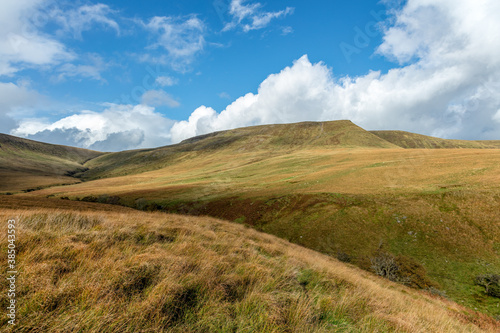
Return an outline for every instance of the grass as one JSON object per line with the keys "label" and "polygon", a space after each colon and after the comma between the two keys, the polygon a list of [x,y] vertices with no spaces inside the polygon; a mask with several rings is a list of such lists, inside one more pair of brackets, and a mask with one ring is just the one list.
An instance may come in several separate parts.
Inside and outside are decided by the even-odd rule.
{"label": "grass", "polygon": [[26,190],[33,190],[49,186],[81,182],[71,176],[86,170],[83,164],[87,161],[102,154],[94,151],[58,145],[54,145],[23,139],[0,133],[0,191],[7,192],[16,192]]}
{"label": "grass", "polygon": [[395,145],[405,148],[409,148],[413,149],[418,148],[429,148],[434,149],[438,148],[445,149],[455,148],[482,149],[496,149],[500,148],[500,140],[471,141],[465,140],[450,140],[433,137],[412,133],[401,131],[369,131],[372,133],[381,138]]}
{"label": "grass", "polygon": [[256,126],[218,132],[189,139],[175,145],[145,150],[129,151],[107,154],[92,160],[85,165],[91,169],[83,175],[86,180],[133,174],[160,169],[166,166],[186,162],[208,154],[213,154],[222,151],[230,155],[250,154],[259,159],[265,159],[271,156],[282,155],[294,150],[313,147],[350,148],[354,147],[399,149],[401,148],[388,142],[346,120],[316,123],[312,122],[307,122],[292,124],[287,124]]}
{"label": "grass", "polygon": [[[3,221],[14,217],[18,223],[18,268],[20,272],[18,283],[18,324],[12,332],[325,332],[333,331],[350,332],[467,332],[494,331],[499,328],[498,323],[482,315],[445,300],[392,283],[318,253],[242,226],[214,219],[152,213],[133,212],[124,208],[109,211],[107,206],[94,204],[94,208],[103,207],[103,211],[85,212],[36,208],[36,201],[32,201],[33,207],[29,210],[2,209],[0,217]],[[6,239],[4,233],[1,237],[1,253],[6,253]],[[3,317],[0,322],[3,331],[10,332]],[[7,306],[4,292],[0,297],[2,307]]]}
{"label": "grass", "polygon": [[425,269],[428,278],[452,299],[494,316],[500,316],[497,299],[487,296],[473,283],[476,275],[497,273],[500,269],[499,251],[493,248],[500,237],[498,219],[500,156],[497,150],[456,149],[425,150],[340,148],[332,149],[309,148],[285,152],[264,157],[265,153],[259,151],[230,155],[224,150],[190,157],[167,166],[162,169],[128,176],[96,180],[72,186],[56,187],[26,194],[27,198],[51,196],[82,199],[92,194],[95,198],[117,196],[120,204],[143,210],[155,210],[194,215],[207,215],[245,224],[301,245],[334,256],[343,252],[352,258],[352,263],[370,270],[370,258],[374,257],[381,246],[392,255],[411,258]]}

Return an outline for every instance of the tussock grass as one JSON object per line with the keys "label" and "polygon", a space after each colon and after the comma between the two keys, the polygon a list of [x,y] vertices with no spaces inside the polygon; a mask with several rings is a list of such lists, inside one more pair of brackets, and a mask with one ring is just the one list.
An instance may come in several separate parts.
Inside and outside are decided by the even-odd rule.
{"label": "tussock grass", "polygon": [[[42,209],[20,210],[5,209],[0,214],[2,221],[14,217],[18,222],[18,324],[14,330],[9,330],[4,316],[0,320],[1,331],[8,332],[273,332],[468,332],[493,331],[500,328],[494,321],[452,303],[392,283],[326,256],[242,226],[210,218],[187,217],[157,213],[95,211],[87,212]],[[6,251],[6,239],[4,233],[0,236],[2,256]],[[0,297],[1,306],[6,307],[6,296],[3,292]]]}

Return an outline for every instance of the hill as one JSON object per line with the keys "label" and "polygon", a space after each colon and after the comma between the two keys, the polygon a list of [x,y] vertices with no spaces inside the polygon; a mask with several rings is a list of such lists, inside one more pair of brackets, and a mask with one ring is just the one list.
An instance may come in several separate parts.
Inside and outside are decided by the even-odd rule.
{"label": "hill", "polygon": [[285,154],[291,151],[321,147],[330,149],[347,148],[400,148],[353,124],[351,121],[344,120],[340,121],[318,122],[306,122],[291,124],[265,125],[241,128],[207,134],[185,140],[179,144],[153,149],[129,151],[107,154],[93,160],[85,166],[91,169],[81,175],[86,179],[93,179],[132,174],[159,169],[188,157],[224,152],[228,154],[262,153],[266,156],[271,156]]}
{"label": "hill", "polygon": [[[14,330],[9,330],[6,315],[0,319],[2,332],[124,332],[367,332],[495,332],[500,326],[494,320],[439,297],[416,291],[380,278],[321,254],[239,225],[215,219],[138,212],[123,208],[114,212],[95,203],[92,211],[77,213],[74,209],[56,210],[37,208],[35,200],[30,210],[8,209],[1,203],[0,219],[5,220],[14,218],[23,241],[18,253],[19,287],[22,291],[17,294],[17,325]],[[6,232],[0,235],[2,251],[6,251]],[[0,305],[7,308],[7,293],[1,293]],[[76,208],[82,203],[73,203]]]}
{"label": "hill", "polygon": [[422,148],[429,149],[453,149],[457,148],[478,149],[496,149],[500,148],[500,141],[478,141],[456,140],[444,139],[418,134],[402,131],[369,131],[373,134],[388,142],[400,147],[410,149]]}
{"label": "hill", "polygon": [[0,191],[8,191],[13,192],[38,188],[56,184],[73,183],[80,181],[70,176],[73,174],[85,170],[83,164],[89,160],[102,154],[102,153],[89,150],[65,146],[48,144],[16,137],[0,133]]}

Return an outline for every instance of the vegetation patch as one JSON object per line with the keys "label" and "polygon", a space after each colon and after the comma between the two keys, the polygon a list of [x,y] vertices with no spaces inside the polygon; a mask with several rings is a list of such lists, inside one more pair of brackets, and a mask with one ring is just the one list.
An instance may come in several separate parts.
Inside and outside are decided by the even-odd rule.
{"label": "vegetation patch", "polygon": [[498,274],[488,274],[484,275],[476,276],[475,281],[476,285],[480,286],[484,288],[486,294],[493,297],[500,298],[500,275]]}

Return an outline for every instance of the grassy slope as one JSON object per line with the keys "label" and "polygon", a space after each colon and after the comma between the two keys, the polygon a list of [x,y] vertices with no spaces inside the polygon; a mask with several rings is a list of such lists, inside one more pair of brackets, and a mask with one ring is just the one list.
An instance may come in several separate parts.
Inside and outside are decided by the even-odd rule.
{"label": "grassy slope", "polygon": [[257,126],[219,132],[192,138],[175,145],[152,149],[120,152],[105,155],[97,158],[85,165],[91,169],[83,174],[84,178],[89,179],[103,178],[138,173],[162,168],[187,158],[224,151],[228,154],[244,154],[248,152],[260,153],[265,157],[278,155],[306,147],[348,148],[352,147],[381,148],[400,148],[368,132],[349,121],[332,121],[330,122],[305,122],[301,123]]}
{"label": "grassy slope", "polygon": [[10,191],[12,192],[57,184],[70,183],[75,183],[76,179],[68,176],[66,173],[82,169],[85,162],[102,154],[98,152],[82,149],[64,146],[48,144],[15,137],[4,134],[0,134],[0,191]]}
{"label": "grassy slope", "polygon": [[162,169],[129,176],[104,179],[34,192],[29,195],[80,198],[90,195],[103,196],[98,200],[107,201],[106,195],[119,196],[121,203],[141,209],[155,209],[195,215],[209,215],[247,224],[310,248],[333,255],[344,252],[359,266],[370,268],[370,258],[380,250],[409,257],[425,267],[431,279],[454,300],[498,316],[498,300],[484,295],[481,288],[474,286],[473,279],[478,274],[500,272],[500,227],[498,209],[500,202],[500,155],[498,150],[450,149],[434,150],[373,149],[317,149],[296,150],[274,155],[257,151],[235,154],[223,150],[210,154],[192,155]]}
{"label": "grassy slope", "polygon": [[[81,212],[35,208],[37,204],[45,207],[45,201],[31,201],[31,210],[8,209],[1,201],[0,220],[15,218],[19,235],[17,260],[20,273],[18,281],[18,324],[13,332],[173,332],[472,332],[496,331],[500,328],[497,322],[453,303],[390,282],[318,253],[239,225],[209,218],[186,217],[156,213],[143,213],[117,207],[112,210],[94,203],[93,212]],[[1,253],[6,253],[7,244],[5,233],[0,236]],[[0,320],[1,331],[10,332],[4,315]],[[0,300],[3,309],[7,306],[6,293],[1,293]],[[73,203],[78,211],[83,203]],[[15,205],[15,198],[8,198]]]}
{"label": "grassy slope", "polygon": [[500,148],[500,140],[496,141],[478,141],[456,140],[449,140],[402,131],[369,131],[384,140],[403,148],[445,148],[449,149],[458,148],[491,149],[496,149]]}

